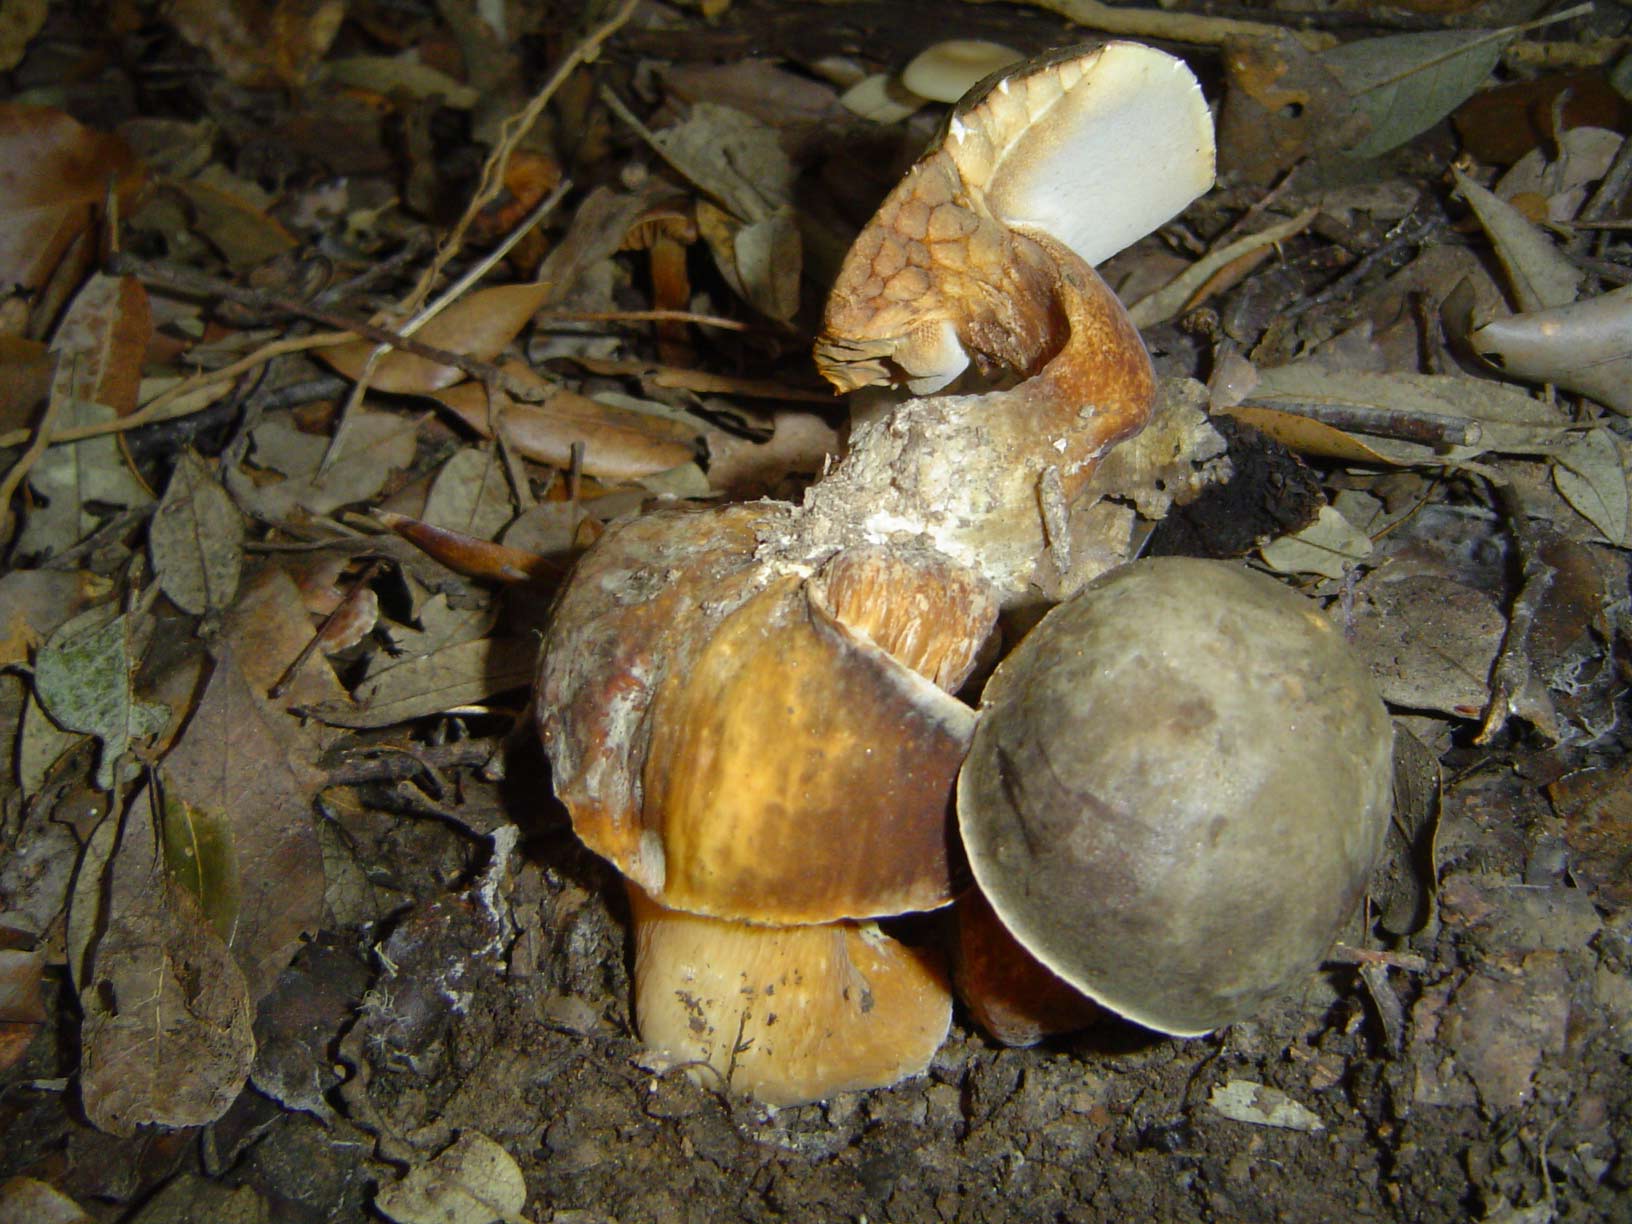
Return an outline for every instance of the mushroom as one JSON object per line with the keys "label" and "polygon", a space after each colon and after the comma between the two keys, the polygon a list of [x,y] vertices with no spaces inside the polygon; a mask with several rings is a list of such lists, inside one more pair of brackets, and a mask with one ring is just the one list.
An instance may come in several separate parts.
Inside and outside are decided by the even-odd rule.
{"label": "mushroom", "polygon": [[915,56],[901,72],[900,82],[908,90],[925,100],[947,103],[957,102],[973,87],[986,77],[1014,64],[1023,58],[1019,52],[1005,45],[985,40],[957,39],[937,42]]}
{"label": "mushroom", "polygon": [[[613,862],[635,890],[636,1022],[644,1039],[678,1062],[701,1064],[760,1099],[782,1104],[890,1082],[925,1067],[949,1021],[950,993],[926,953],[901,948],[869,921],[945,906],[957,891],[949,820],[954,784],[974,728],[974,712],[952,696],[967,678],[1003,607],[1045,594],[1065,548],[1049,531],[1111,445],[1141,429],[1152,408],[1154,379],[1137,330],[1076,248],[1083,236],[1049,231],[1069,210],[993,211],[991,200],[1038,204],[1037,176],[1080,189],[1068,142],[1103,160],[1107,146],[1084,116],[1102,108],[1124,136],[1180,124],[1190,166],[1156,175],[1183,182],[1145,192],[1142,219],[1106,205],[1115,238],[1085,246],[1100,255],[1159,225],[1212,180],[1206,105],[1179,61],[1131,44],[1112,44],[1023,69],[959,118],[861,234],[836,291],[816,360],[840,390],[932,370],[896,329],[897,297],[856,277],[889,247],[911,257],[932,312],[917,320],[1018,381],[976,394],[913,399],[856,426],[848,454],[794,506],[774,502],[656,513],[612,525],[581,561],[559,599],[545,643],[538,690],[541,731],[557,791],[584,843]],[[765,1002],[775,986],[777,1025],[797,1010],[801,1027],[774,1031]],[[1145,124],[1133,117],[1142,90],[1158,115]],[[937,208],[914,184],[946,189]],[[972,184],[981,164],[997,194]],[[948,233],[931,260],[922,240]]]}
{"label": "mushroom", "polygon": [[958,784],[958,822],[975,881],[1002,925],[1046,968],[1089,998],[1146,1027],[1178,1036],[1200,1035],[1246,1017],[1306,979],[1359,903],[1382,844],[1391,804],[1391,723],[1369,673],[1314,604],[1267,577],[1221,562],[1162,557],[1118,568],[1046,616],[995,671],[983,694],[981,720]]}
{"label": "mushroom", "polygon": [[[689,202],[680,197],[648,207],[635,218],[625,236],[621,250],[647,250],[652,284],[653,306],[656,310],[682,311],[689,308],[691,292],[687,266],[687,248],[698,238],[698,228]],[[691,357],[686,323],[675,320],[660,320],[656,326],[660,359],[670,365],[688,365]]]}

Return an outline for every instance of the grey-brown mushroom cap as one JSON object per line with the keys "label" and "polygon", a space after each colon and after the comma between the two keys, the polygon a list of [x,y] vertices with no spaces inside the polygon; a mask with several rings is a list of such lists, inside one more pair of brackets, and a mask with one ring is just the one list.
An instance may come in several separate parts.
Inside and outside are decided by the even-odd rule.
{"label": "grey-brown mushroom cap", "polygon": [[1198,1035],[1251,1015],[1270,999],[1293,991],[1324,955],[1362,895],[1383,840],[1391,802],[1391,722],[1366,669],[1314,604],[1271,579],[1225,563],[1165,557],[1135,563],[1110,573],[1046,616],[994,673],[983,696],[981,720],[958,783],[958,821],[975,879],[1003,923],[1047,967],[1098,1002],[1147,1027],[1177,1035]]}

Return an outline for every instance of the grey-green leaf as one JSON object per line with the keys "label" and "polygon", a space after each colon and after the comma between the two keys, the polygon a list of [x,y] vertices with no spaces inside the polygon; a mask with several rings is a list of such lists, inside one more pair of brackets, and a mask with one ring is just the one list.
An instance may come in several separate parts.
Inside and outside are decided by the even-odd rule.
{"label": "grey-green leaf", "polygon": [[127,651],[127,616],[121,615],[103,624],[84,629],[76,620],[63,627],[40,651],[35,662],[34,680],[36,694],[52,720],[65,729],[95,735],[102,743],[95,784],[102,789],[112,789],[114,765],[133,739],[155,734],[164,727],[170,714],[165,706],[143,704],[135,699],[131,683],[131,663]]}
{"label": "grey-green leaf", "polygon": [[1450,31],[1396,35],[1353,42],[1330,49],[1319,58],[1333,72],[1371,123],[1370,135],[1347,153],[1358,158],[1374,157],[1401,145],[1447,116],[1486,81],[1516,31]]}

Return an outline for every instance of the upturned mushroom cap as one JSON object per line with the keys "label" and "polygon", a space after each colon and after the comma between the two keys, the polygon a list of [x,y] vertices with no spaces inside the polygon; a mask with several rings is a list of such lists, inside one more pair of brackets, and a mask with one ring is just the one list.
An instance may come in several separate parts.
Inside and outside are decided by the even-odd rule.
{"label": "upturned mushroom cap", "polygon": [[913,58],[901,72],[901,85],[921,98],[946,103],[956,102],[971,88],[989,75],[1011,66],[1024,57],[1020,53],[1005,45],[985,40],[955,39],[934,43]]}
{"label": "upturned mushroom cap", "polygon": [[872,926],[845,922],[803,926],[756,926],[670,911],[630,888],[635,934],[636,1016],[643,1042],[679,1063],[711,1068],[720,1083],[771,1105],[793,1105],[847,1091],[883,1087],[925,1070],[948,1032],[951,998],[943,969],[932,951],[907,947]]}
{"label": "upturned mushroom cap", "polygon": [[1145,1026],[1177,1035],[1198,1035],[1250,1015],[1269,999],[1293,990],[1324,954],[1361,897],[1382,842],[1391,802],[1391,723],[1367,671],[1315,606],[1273,580],[1224,563],[1168,558],[1135,563],[1110,573],[1044,618],[994,674],[986,688],[980,725],[958,784],[959,823],[975,880],[1002,922],[1040,962],[1091,998]]}
{"label": "upturned mushroom cap", "polygon": [[1181,60],[1137,43],[1113,42],[1030,61],[965,98],[950,119],[941,140],[909,171],[853,245],[835,283],[814,355],[820,370],[841,392],[879,383],[905,383],[915,394],[928,395],[952,382],[970,363],[1030,375],[1058,343],[1052,310],[1054,261],[1030,239],[1046,235],[1092,265],[1160,226],[1212,185],[1214,171],[1213,123],[1198,84]]}

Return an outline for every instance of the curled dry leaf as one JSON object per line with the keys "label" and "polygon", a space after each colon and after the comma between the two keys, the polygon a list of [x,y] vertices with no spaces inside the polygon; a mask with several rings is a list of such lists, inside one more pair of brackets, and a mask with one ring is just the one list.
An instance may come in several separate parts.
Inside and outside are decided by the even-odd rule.
{"label": "curled dry leaf", "polygon": [[498,1143],[479,1131],[468,1131],[426,1165],[411,1170],[401,1181],[382,1187],[375,1198],[375,1208],[398,1224],[491,1224],[495,1221],[517,1221],[528,1197],[524,1175],[514,1159]]}
{"label": "curled dry leaf", "polygon": [[1536,309],[1494,320],[1473,331],[1470,338],[1475,349],[1507,375],[1528,381],[1552,384],[1587,396],[1623,415],[1632,416],[1632,285],[1597,296],[1544,309]]}
{"label": "curled dry leaf", "polygon": [[142,180],[142,168],[122,140],[84,127],[61,111],[0,103],[0,214],[8,219],[0,235],[0,283],[38,290],[47,280],[71,242],[93,222],[111,186],[122,203],[128,200]]}
{"label": "curled dry leaf", "polygon": [[1516,208],[1478,184],[1458,169],[1455,173],[1458,190],[1468,202],[1489,237],[1504,268],[1519,308],[1527,312],[1565,305],[1575,300],[1586,273],[1564,256],[1550,236],[1523,216]]}

